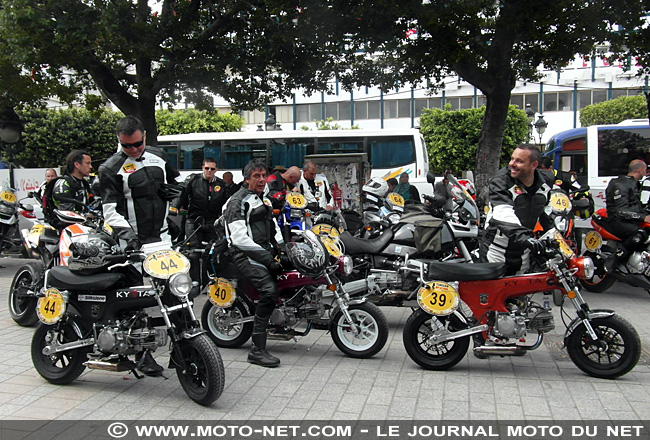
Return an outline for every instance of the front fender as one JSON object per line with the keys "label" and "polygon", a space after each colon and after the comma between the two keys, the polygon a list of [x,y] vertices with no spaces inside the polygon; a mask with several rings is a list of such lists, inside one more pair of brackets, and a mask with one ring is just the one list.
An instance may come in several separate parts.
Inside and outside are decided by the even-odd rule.
{"label": "front fender", "polygon": [[[606,309],[597,309],[595,310],[590,310],[588,313],[588,317],[589,321],[600,318],[604,318],[609,317],[615,315],[615,311]],[[582,319],[576,317],[568,325],[564,335],[564,343],[566,346],[566,341],[570,334],[574,331],[576,327],[582,323]]]}

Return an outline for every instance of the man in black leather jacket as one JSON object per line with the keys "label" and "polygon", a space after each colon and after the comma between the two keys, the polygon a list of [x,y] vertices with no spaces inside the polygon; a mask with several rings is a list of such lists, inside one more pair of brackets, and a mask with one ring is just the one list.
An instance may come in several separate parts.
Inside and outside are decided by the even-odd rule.
{"label": "man in black leather jacket", "polygon": [[238,192],[233,195],[227,202],[223,217],[227,240],[231,248],[227,255],[240,272],[240,277],[245,279],[257,288],[260,298],[256,308],[252,338],[253,346],[248,355],[248,361],[265,367],[276,367],[281,361],[266,351],[267,328],[269,319],[278,301],[278,290],[274,275],[283,268],[275,258],[279,252],[278,246],[283,243],[281,232],[272,213],[271,201],[263,195],[266,187],[267,170],[264,162],[250,161],[243,170],[244,183]]}
{"label": "man in black leather jacket", "polygon": [[[92,169],[91,158],[89,154],[82,150],[74,150],[66,157],[66,174],[51,181],[52,189],[52,200],[56,209],[61,210],[82,213],[89,204],[91,200],[91,190],[90,185],[85,178],[89,176]],[[54,215],[48,214],[47,221],[54,227],[61,229],[65,228],[68,224],[63,223]]]}
{"label": "man in black leather jacket", "polygon": [[623,249],[616,254],[615,259],[611,259],[606,262],[606,267],[610,272],[618,263],[625,263],[630,255],[635,251],[643,249],[649,233],[639,227],[639,222],[650,222],[650,216],[645,211],[639,197],[639,182],[646,174],[646,163],[641,160],[634,160],[630,162],[627,175],[615,178],[610,181],[605,191],[608,222],[608,229],[615,235],[622,240]]}
{"label": "man in black leather jacket", "polygon": [[541,252],[543,246],[539,241],[533,238],[532,231],[539,219],[546,226],[550,220],[544,213],[544,208],[548,201],[549,192],[553,186],[554,176],[550,173],[537,168],[541,155],[536,146],[529,144],[522,144],[514,150],[508,167],[501,169],[489,182],[489,208],[484,235],[480,244],[480,254],[482,261],[495,262],[506,262],[506,275],[513,275],[517,273],[525,273],[529,267],[529,255]]}

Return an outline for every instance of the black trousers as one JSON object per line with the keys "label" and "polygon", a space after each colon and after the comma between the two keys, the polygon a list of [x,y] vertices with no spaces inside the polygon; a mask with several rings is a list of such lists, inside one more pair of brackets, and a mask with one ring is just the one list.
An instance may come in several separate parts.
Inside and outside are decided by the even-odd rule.
{"label": "black trousers", "polygon": [[239,271],[238,277],[242,278],[253,285],[257,290],[259,294],[259,301],[256,308],[253,334],[265,333],[271,315],[277,304],[279,294],[275,278],[265,266],[247,257],[242,252],[237,252],[232,257],[232,262]]}

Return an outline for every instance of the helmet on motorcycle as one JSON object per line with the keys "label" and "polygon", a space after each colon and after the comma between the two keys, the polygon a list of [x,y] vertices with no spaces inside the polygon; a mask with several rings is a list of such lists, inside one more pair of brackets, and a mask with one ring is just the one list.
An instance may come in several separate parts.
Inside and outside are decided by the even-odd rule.
{"label": "helmet on motorcycle", "polygon": [[299,236],[294,238],[286,247],[286,252],[289,259],[292,264],[301,274],[315,278],[320,277],[326,269],[329,256],[328,252],[321,240],[311,231],[308,230]]}
{"label": "helmet on motorcycle", "polygon": [[387,181],[382,178],[375,177],[366,183],[362,188],[362,192],[373,195],[381,199],[385,197],[388,191],[388,185]]}
{"label": "helmet on motorcycle", "polygon": [[91,274],[100,272],[114,263],[106,261],[105,256],[113,254],[113,250],[117,245],[113,239],[105,234],[93,233],[88,238],[88,242],[73,242],[70,247],[72,252],[68,265],[71,272],[82,274]]}
{"label": "helmet on motorcycle", "polygon": [[594,202],[590,195],[586,197],[578,198],[574,198],[572,202],[572,207],[575,215],[580,218],[585,219],[590,218],[594,211]]}

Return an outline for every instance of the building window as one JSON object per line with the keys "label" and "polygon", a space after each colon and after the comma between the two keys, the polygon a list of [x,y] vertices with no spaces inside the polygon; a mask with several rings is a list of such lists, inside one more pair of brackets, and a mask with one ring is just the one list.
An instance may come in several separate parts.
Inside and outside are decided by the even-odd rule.
{"label": "building window", "polygon": [[594,90],[593,93],[592,103],[598,103],[603,102],[607,100],[607,91],[605,90]]}
{"label": "building window", "polygon": [[309,109],[309,105],[296,105],[296,114],[297,122],[307,122],[311,121]]}
{"label": "building window", "polygon": [[326,113],[325,115],[326,119],[331,118],[334,120],[339,120],[338,113],[338,103],[326,103]]}
{"label": "building window", "polygon": [[398,103],[398,117],[403,118],[410,118],[411,116],[411,101],[410,99],[408,100],[399,100]]}
{"label": "building window", "polygon": [[591,91],[579,91],[578,94],[578,109],[581,109],[589,105],[591,105]]}
{"label": "building window", "polygon": [[442,108],[442,98],[440,97],[429,98],[429,108],[433,108],[440,109]]}
{"label": "building window", "polygon": [[538,96],[540,95],[534,94],[526,94],[528,95],[524,95],[524,107],[521,109],[525,110],[526,106],[530,104],[531,109],[536,112],[540,111],[539,110],[539,102]]}
{"label": "building window", "polygon": [[474,107],[474,98],[472,97],[461,97],[460,100],[460,108],[463,109],[470,109]]}
{"label": "building window", "polygon": [[350,120],[351,118],[351,106],[349,102],[340,102],[339,105],[339,120]]}
{"label": "building window", "polygon": [[284,105],[280,106],[274,106],[275,112],[275,118],[278,123],[293,123],[293,106],[289,105]]}
{"label": "building window", "polygon": [[371,119],[380,119],[380,101],[369,101],[368,104],[368,118]]}
{"label": "building window", "polygon": [[573,92],[558,92],[558,111],[573,111]]}
{"label": "building window", "polygon": [[543,96],[543,105],[544,111],[557,111],[558,109],[557,93],[553,92],[554,93],[544,93]]}
{"label": "building window", "polygon": [[427,99],[415,99],[414,107],[415,111],[415,117],[420,117],[422,114],[424,109],[427,108]]}
{"label": "building window", "polygon": [[310,113],[310,121],[319,120],[323,120],[322,109],[322,105],[320,104],[311,104],[309,105]]}
{"label": "building window", "polygon": [[519,109],[524,110],[524,108],[523,99],[524,95],[511,95],[510,102],[510,104],[514,105],[519,107]]}
{"label": "building window", "polygon": [[361,102],[355,102],[355,119],[368,119],[368,104],[365,100]]}
{"label": "building window", "polygon": [[397,110],[397,100],[386,100],[388,101],[384,101],[384,117],[387,119],[392,118],[396,118],[398,117]]}
{"label": "building window", "polygon": [[627,96],[627,90],[625,89],[613,89],[612,92],[611,99],[614,99],[621,96]]}

